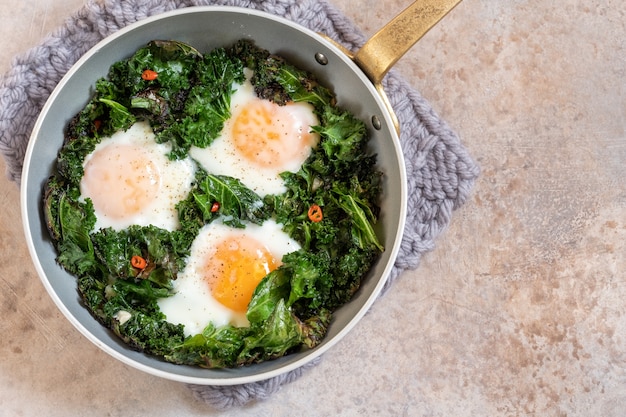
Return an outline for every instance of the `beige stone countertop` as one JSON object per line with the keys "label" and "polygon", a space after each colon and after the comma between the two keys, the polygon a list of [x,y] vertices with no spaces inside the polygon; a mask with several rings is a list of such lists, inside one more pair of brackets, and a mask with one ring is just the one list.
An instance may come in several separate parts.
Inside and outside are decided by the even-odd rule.
{"label": "beige stone countertop", "polygon": [[[30,261],[22,230],[17,185],[0,176],[0,416],[457,416],[623,416],[626,411],[626,13],[621,1],[589,0],[465,0],[398,62],[396,67],[452,127],[481,166],[481,175],[468,202],[454,214],[451,224],[417,270],[404,273],[355,328],[312,369],[267,400],[221,412],[195,400],[185,385],[149,375],[116,361],[82,336],[61,314],[44,289]],[[0,0],[0,33],[5,42],[0,50],[0,72],[7,72],[12,57],[36,44],[84,2],[80,0]],[[409,4],[408,0],[333,0],[369,35]]]}

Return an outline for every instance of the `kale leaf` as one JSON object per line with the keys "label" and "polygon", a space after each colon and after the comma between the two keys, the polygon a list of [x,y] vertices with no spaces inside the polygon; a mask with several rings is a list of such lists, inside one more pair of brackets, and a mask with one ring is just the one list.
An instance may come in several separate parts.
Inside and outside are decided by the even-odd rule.
{"label": "kale leaf", "polygon": [[73,198],[70,191],[63,182],[54,177],[46,184],[44,202],[44,216],[49,230],[53,238],[59,254],[57,261],[70,272],[79,275],[88,273],[97,268],[96,258],[93,244],[88,232],[95,226],[96,219],[91,201],[82,203]]}
{"label": "kale leaf", "polygon": [[178,158],[186,156],[188,150],[193,146],[204,148],[208,146],[220,133],[226,120],[230,117],[230,99],[234,90],[234,83],[242,83],[245,79],[242,63],[235,58],[229,57],[224,49],[216,49],[199,61],[194,70],[194,75],[197,81],[190,89],[183,109],[177,120],[169,124],[160,134],[161,140],[168,139],[173,143],[174,147],[172,154]]}
{"label": "kale leaf", "polygon": [[[204,222],[208,222],[217,215],[221,215],[223,224],[239,228],[245,227],[244,220],[257,224],[261,224],[271,215],[265,208],[263,199],[253,191],[248,188],[239,180],[229,176],[209,174],[200,169],[197,178],[197,184],[191,192],[189,198],[193,199],[196,208],[195,212],[201,214]],[[213,206],[216,202],[219,209],[213,212]]]}
{"label": "kale leaf", "polygon": [[313,75],[288,63],[283,57],[271,54],[267,51],[256,46],[250,40],[240,40],[232,46],[230,52],[244,62],[248,68],[255,70],[251,82],[255,87],[255,91],[259,97],[272,101],[280,105],[293,101],[298,102],[307,102],[319,108],[335,105],[335,99],[331,91],[317,82]]}

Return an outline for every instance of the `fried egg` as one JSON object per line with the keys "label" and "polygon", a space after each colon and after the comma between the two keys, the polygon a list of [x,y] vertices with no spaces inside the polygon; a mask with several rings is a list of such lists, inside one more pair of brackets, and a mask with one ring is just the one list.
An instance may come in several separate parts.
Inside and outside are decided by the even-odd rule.
{"label": "fried egg", "polygon": [[284,171],[297,172],[319,141],[319,134],[311,131],[311,127],[319,124],[312,105],[302,102],[280,106],[270,101],[258,98],[250,81],[251,71],[246,69],[247,80],[241,85],[235,85],[235,91],[231,98],[231,116],[225,123],[220,135],[209,147],[202,149],[193,147],[189,153],[204,169],[214,174],[236,177],[244,184],[261,196],[269,194],[280,194],[286,191],[285,185],[279,174]]}
{"label": "fried egg", "polygon": [[288,236],[274,220],[268,220],[261,225],[247,224],[245,229],[232,228],[216,221],[204,226],[199,232],[192,244],[186,266],[173,282],[174,295],[158,300],[158,304],[167,321],[174,324],[183,324],[186,336],[201,333],[208,324],[212,323],[217,327],[229,324],[240,327],[249,325],[246,315],[247,308],[253,293],[259,282],[270,272],[280,266],[283,255],[300,249],[299,244]]}
{"label": "fried egg", "polygon": [[148,122],[137,122],[126,131],[118,131],[108,138],[103,139],[85,159],[83,164],[84,172],[80,185],[81,196],[92,200],[97,219],[95,229],[110,227],[116,230],[121,230],[133,225],[147,226],[152,225],[172,231],[179,227],[178,216],[175,205],[187,196],[194,180],[196,165],[190,158],[179,160],[170,160],[167,155],[170,150],[170,145],[156,143],[153,131]]}

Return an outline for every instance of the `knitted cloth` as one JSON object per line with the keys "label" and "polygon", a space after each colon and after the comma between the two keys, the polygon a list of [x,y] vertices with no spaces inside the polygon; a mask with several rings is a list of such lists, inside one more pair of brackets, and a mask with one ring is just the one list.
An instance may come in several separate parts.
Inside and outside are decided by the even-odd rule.
{"label": "knitted cloth", "polygon": [[[37,46],[14,59],[11,70],[0,81],[0,151],[5,157],[9,178],[19,184],[25,149],[38,114],[55,86],[80,56],[105,37],[130,24],[147,17],[182,7],[216,5],[239,6],[261,10],[287,18],[317,32],[324,33],[354,52],[365,42],[364,36],[349,20],[332,5],[322,0],[125,0],[90,1],[67,20],[65,24],[49,35]],[[401,142],[407,169],[409,195],[406,228],[399,255],[383,292],[390,286],[402,271],[416,268],[422,255],[434,248],[435,239],[449,223],[452,212],[466,200],[478,174],[478,167],[460,142],[458,137],[434,112],[427,102],[404,80],[393,71],[385,78],[384,87],[401,125]],[[288,373],[260,382],[234,386],[209,386],[189,385],[196,398],[220,409],[242,405],[253,400],[265,399],[286,384],[299,377],[305,369],[318,364],[319,359]]]}

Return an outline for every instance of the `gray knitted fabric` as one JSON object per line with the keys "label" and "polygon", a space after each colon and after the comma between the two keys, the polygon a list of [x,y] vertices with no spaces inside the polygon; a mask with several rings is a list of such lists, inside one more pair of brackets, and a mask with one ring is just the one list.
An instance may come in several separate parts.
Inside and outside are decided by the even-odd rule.
{"label": "gray knitted fabric", "polygon": [[[10,72],[0,79],[0,151],[5,157],[9,178],[19,184],[25,149],[38,114],[55,86],[80,56],[105,37],[130,24],[149,16],[182,7],[214,5],[240,6],[261,10],[285,17],[315,31],[325,33],[351,50],[357,50],[365,41],[361,32],[333,6],[324,0],[124,0],[90,1],[66,21],[64,25],[46,37],[40,44],[14,59]],[[409,196],[408,215],[403,242],[395,266],[383,292],[390,286],[402,271],[416,268],[422,255],[434,248],[435,239],[449,223],[453,211],[467,199],[479,171],[476,164],[462,145],[458,137],[434,112],[427,102],[404,80],[392,71],[385,79],[385,89],[401,123],[401,141],[407,168]],[[306,366],[268,380],[238,386],[209,386],[189,385],[196,398],[220,409],[243,405],[253,400],[261,400],[270,396],[284,385],[299,377],[303,371],[319,362],[319,358]]]}

